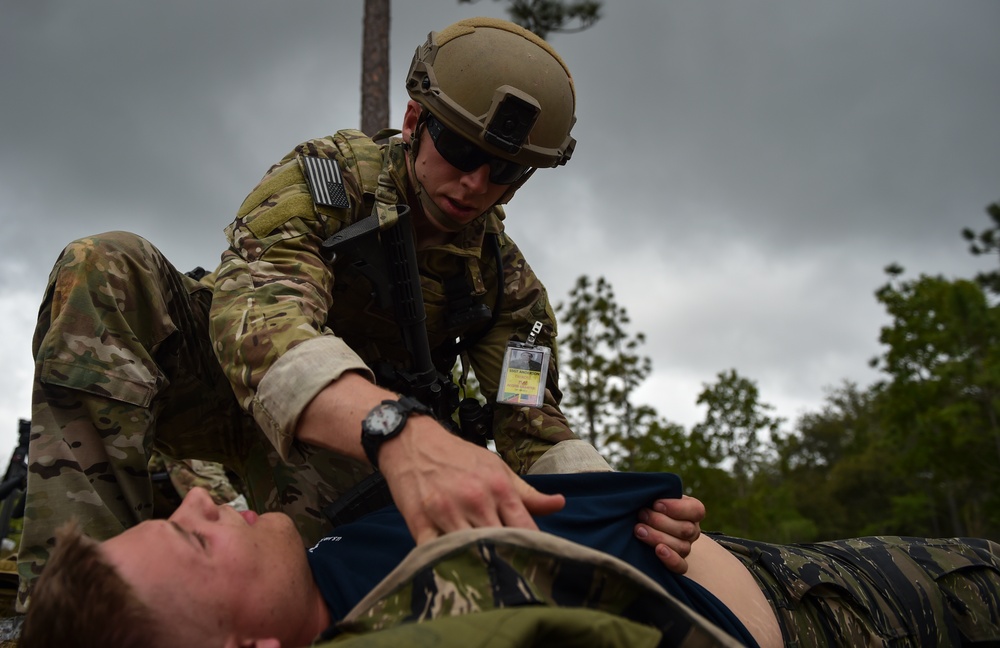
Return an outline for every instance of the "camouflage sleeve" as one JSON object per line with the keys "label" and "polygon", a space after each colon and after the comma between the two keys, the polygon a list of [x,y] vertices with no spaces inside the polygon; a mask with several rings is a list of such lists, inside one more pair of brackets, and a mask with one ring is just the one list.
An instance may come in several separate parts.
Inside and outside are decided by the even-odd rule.
{"label": "camouflage sleeve", "polygon": [[[243,203],[235,220],[226,230],[230,248],[224,252],[215,283],[211,319],[211,332],[215,351],[242,407],[250,413],[285,459],[301,412],[319,391],[346,371],[356,370],[371,376],[364,362],[325,325],[331,304],[332,271],[321,254],[321,243],[351,219],[349,210],[316,209],[296,154],[306,146],[316,147],[317,140],[298,148],[270,170]],[[360,188],[349,179],[349,169],[344,169],[344,184],[353,204],[360,204]],[[322,139],[317,143],[331,149],[334,144]]]}
{"label": "camouflage sleeve", "polygon": [[[503,304],[496,324],[469,352],[469,357],[483,395],[494,407],[494,431],[497,449],[507,464],[519,474],[525,474],[536,460],[557,442],[576,438],[559,406],[562,395],[558,385],[556,338],[556,320],[544,286],[531,269],[524,256],[511,238],[501,232],[500,240],[503,269]],[[525,341],[536,320],[544,325],[535,342],[551,349],[544,403],[541,408],[511,406],[495,402],[507,343],[512,339]]]}

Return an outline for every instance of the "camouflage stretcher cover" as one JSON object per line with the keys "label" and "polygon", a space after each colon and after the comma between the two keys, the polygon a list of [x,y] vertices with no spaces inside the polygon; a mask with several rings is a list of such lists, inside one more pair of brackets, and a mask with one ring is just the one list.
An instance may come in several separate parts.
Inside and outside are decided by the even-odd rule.
{"label": "camouflage stretcher cover", "polygon": [[[513,528],[456,531],[415,549],[335,627],[339,636],[316,644],[323,646],[388,645],[478,645],[489,639],[489,645],[544,645],[554,645],[703,646],[740,646],[739,642],[666,592],[660,585],[630,565],[609,555],[547,533]],[[455,619],[475,615],[475,621]]]}

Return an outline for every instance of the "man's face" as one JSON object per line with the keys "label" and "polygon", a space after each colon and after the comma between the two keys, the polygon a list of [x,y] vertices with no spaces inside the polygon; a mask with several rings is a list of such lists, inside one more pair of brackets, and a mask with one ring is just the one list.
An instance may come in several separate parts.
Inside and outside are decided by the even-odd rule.
{"label": "man's face", "polygon": [[[421,132],[418,152],[413,171],[430,198],[449,218],[463,225],[468,224],[493,206],[510,186],[491,182],[489,165],[484,164],[471,171],[463,171],[448,163],[438,152],[426,127]],[[403,133],[404,139],[409,140],[415,130],[420,111],[420,105],[412,101],[408,104],[404,122]]]}
{"label": "man's face", "polygon": [[[201,639],[221,628],[233,628],[246,635],[288,637],[286,627],[298,620],[314,601],[311,597],[315,588],[302,542],[290,519],[282,513],[258,515],[252,512],[238,512],[230,506],[216,506],[204,489],[194,489],[187,495],[178,509],[168,520],[146,521],[101,544],[105,557],[155,612],[165,612],[167,618],[189,624]],[[315,635],[305,638],[307,644]]]}

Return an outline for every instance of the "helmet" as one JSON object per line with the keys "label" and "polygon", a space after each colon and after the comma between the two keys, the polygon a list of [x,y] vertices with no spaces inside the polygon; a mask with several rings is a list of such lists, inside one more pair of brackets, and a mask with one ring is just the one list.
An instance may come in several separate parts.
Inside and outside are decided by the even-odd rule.
{"label": "helmet", "polygon": [[472,18],[457,22],[438,32],[431,32],[426,42],[417,49],[411,64],[406,83],[408,94],[447,127],[491,154],[531,167],[552,167],[564,164],[571,156],[576,142],[569,133],[575,121],[575,91],[571,75],[559,55],[543,40],[531,32],[505,20],[489,18]]}

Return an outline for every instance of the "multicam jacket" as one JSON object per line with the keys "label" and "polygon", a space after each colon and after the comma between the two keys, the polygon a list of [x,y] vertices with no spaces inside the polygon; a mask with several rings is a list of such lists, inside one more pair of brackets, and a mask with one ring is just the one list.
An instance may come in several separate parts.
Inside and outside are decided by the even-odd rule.
{"label": "multicam jacket", "polygon": [[[387,172],[398,197],[410,196],[404,147],[397,138],[380,147],[358,131],[341,131],[335,135],[302,143],[271,168],[242,204],[236,219],[226,230],[230,245],[219,268],[212,305],[212,333],[215,350],[240,401],[285,458],[301,411],[319,391],[346,371],[360,371],[372,377],[369,366],[380,361],[404,368],[407,356],[392,311],[380,308],[373,297],[371,283],[344,259],[325,260],[321,246],[329,236],[370,215],[375,204],[376,177]],[[536,320],[544,325],[536,341],[553,349],[543,408],[499,406],[495,408],[493,428],[498,452],[515,471],[522,473],[555,442],[575,438],[560,410],[554,343],[557,324],[544,287],[532,271],[515,243],[503,232],[503,209],[495,207],[454,236],[451,242],[418,250],[417,257],[432,355],[438,369],[449,373],[456,354],[448,347],[457,337],[486,328],[482,321],[448,329],[449,301],[455,302],[454,282],[464,287],[460,294],[492,309],[498,303],[503,304],[491,328],[466,351],[472,369],[488,402],[495,402],[506,343],[512,339],[524,341]],[[348,208],[335,208],[313,201],[305,167],[307,158],[334,159],[342,179],[328,188],[346,193]],[[486,244],[488,233],[497,234],[504,276],[498,281],[493,251]],[[504,290],[499,303],[496,290]]]}

